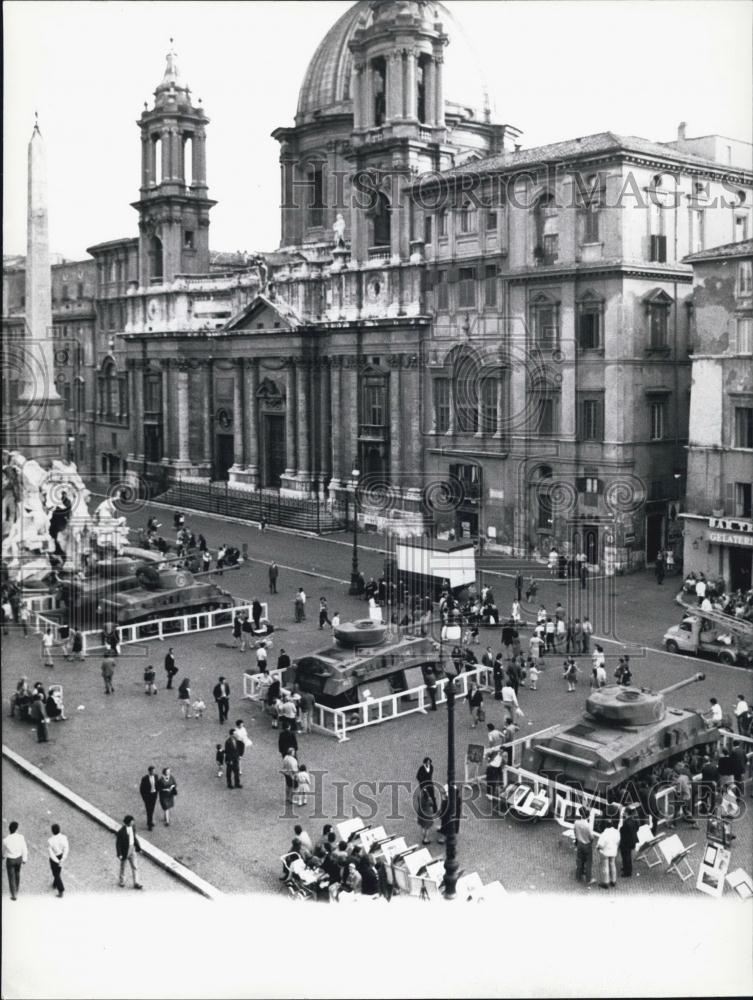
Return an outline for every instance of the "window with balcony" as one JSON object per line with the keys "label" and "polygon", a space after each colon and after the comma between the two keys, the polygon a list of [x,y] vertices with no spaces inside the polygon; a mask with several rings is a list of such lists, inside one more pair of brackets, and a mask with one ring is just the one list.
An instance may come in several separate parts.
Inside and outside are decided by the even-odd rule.
{"label": "window with balcony", "polygon": [[602,338],[602,322],[604,302],[589,291],[577,303],[577,318],[578,346],[581,351],[590,350],[599,350],[603,347]]}
{"label": "window with balcony", "polygon": [[534,339],[540,347],[551,350],[557,348],[559,341],[559,303],[554,301],[542,293],[532,301],[530,310],[531,320],[531,327]]}
{"label": "window with balcony", "polygon": [[475,285],[475,277],[474,268],[465,267],[459,269],[458,279],[458,308],[474,308],[476,304]]}
{"label": "window with balcony", "polygon": [[738,262],[736,289],[736,296],[740,298],[745,298],[753,296],[753,261],[746,260]]}
{"label": "window with balcony", "polygon": [[753,407],[743,406],[735,407],[734,430],[734,446],[740,448],[745,448],[749,449],[753,448]]}
{"label": "window with balcony", "polygon": [[451,404],[450,387],[450,379],[445,377],[433,379],[434,420],[436,433],[447,433],[450,428],[450,408]]}
{"label": "window with balcony", "polygon": [[603,396],[581,396],[578,402],[578,436],[581,441],[588,442],[598,442],[603,441],[604,431],[604,403]]}
{"label": "window with balcony", "polygon": [[583,501],[585,506],[592,507],[598,507],[598,499],[600,488],[599,479],[595,477],[585,477],[583,481]]}
{"label": "window with balcony", "polygon": [[475,503],[479,501],[481,497],[481,470],[479,466],[474,464],[468,464],[452,463],[449,467],[449,471],[451,478],[459,482],[462,488],[463,500],[466,503],[470,502]]}
{"label": "window with balcony", "polygon": [[649,408],[650,432],[650,440],[655,441],[663,440],[665,437],[666,415],[666,401],[662,400],[655,400],[650,403]]}

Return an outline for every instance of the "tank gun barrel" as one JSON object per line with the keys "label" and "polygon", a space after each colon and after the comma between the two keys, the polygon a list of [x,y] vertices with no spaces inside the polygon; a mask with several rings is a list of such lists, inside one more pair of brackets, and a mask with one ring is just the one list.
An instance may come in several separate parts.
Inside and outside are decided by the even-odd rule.
{"label": "tank gun barrel", "polygon": [[690,677],[686,678],[664,688],[657,692],[657,694],[664,695],[694,683],[705,680],[705,674],[699,672]]}

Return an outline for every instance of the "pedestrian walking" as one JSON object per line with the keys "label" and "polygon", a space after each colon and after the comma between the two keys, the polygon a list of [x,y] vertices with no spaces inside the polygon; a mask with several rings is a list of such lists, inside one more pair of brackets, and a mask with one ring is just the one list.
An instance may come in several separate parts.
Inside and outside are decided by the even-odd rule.
{"label": "pedestrian walking", "polygon": [[590,650],[590,643],[593,632],[593,627],[588,616],[585,615],[581,626],[582,646],[582,654],[588,654]]}
{"label": "pedestrian walking", "polygon": [[178,691],[178,698],[181,714],[184,719],[188,718],[190,714],[191,704],[191,699],[190,678],[184,678],[181,682]]}
{"label": "pedestrian walking", "polygon": [[528,582],[525,594],[526,600],[530,602],[532,600],[536,597],[538,590],[538,585],[535,579],[531,577]]}
{"label": "pedestrian walking", "polygon": [[157,695],[157,689],[155,681],[156,679],[156,673],[154,668],[151,664],[145,668],[143,677],[145,694],[150,695]]}
{"label": "pedestrian walking", "polygon": [[25,604],[22,604],[19,610],[19,621],[23,630],[23,637],[27,639],[29,632],[30,612],[28,608]]}
{"label": "pedestrian walking", "polygon": [[178,669],[176,665],[173,647],[169,647],[164,662],[164,668],[167,675],[167,680],[166,689],[170,690],[173,686],[173,679],[178,672]]}
{"label": "pedestrian walking", "polygon": [[242,637],[242,629],[243,619],[240,612],[236,612],[233,618],[232,633],[235,648],[240,644]]}
{"label": "pedestrian walking", "polygon": [[44,667],[54,668],[53,649],[54,639],[51,627],[48,626],[42,636],[41,641],[42,659]]}
{"label": "pedestrian walking", "polygon": [[219,723],[222,724],[227,720],[229,709],[229,702],[230,688],[224,677],[220,676],[213,690],[213,696],[218,708],[219,719]]}
{"label": "pedestrian walking", "polygon": [[665,564],[661,551],[656,555],[654,568],[657,584],[662,586],[665,576]]}
{"label": "pedestrian walking", "polygon": [[53,878],[53,886],[57,891],[58,898],[63,898],[65,888],[62,878],[62,869],[69,855],[69,842],[67,836],[61,832],[61,826],[56,823],[51,826],[51,836],[47,840],[50,866]]}
{"label": "pedestrian walking", "polygon": [[236,738],[236,732],[234,728],[231,728],[224,744],[224,757],[226,772],[226,783],[228,789],[242,787],[240,780],[240,763],[239,744]]}
{"label": "pedestrian walking", "polygon": [[235,738],[238,744],[239,768],[239,774],[242,774],[242,760],[245,754],[246,750],[251,748],[253,744],[249,736],[243,720],[237,719],[235,725]]}
{"label": "pedestrian walking", "polygon": [[576,881],[584,880],[586,884],[593,884],[596,880],[592,877],[593,847],[595,836],[589,820],[589,810],[584,806],[580,806],[579,817],[575,821],[573,828],[576,850]]}
{"label": "pedestrian walking", "polygon": [[313,714],[315,707],[315,698],[309,691],[302,691],[300,694],[299,704],[302,732],[307,734],[312,731],[313,719]]}
{"label": "pedestrian walking", "polygon": [[567,681],[568,687],[567,689],[568,693],[574,692],[577,681],[577,677],[579,670],[575,660],[571,655],[565,659],[563,670],[563,678]]}
{"label": "pedestrian walking", "polygon": [[306,596],[303,588],[298,588],[294,601],[294,612],[295,622],[298,623],[305,621],[305,610]]}
{"label": "pedestrian walking", "polygon": [[215,749],[215,762],[217,769],[217,777],[221,779],[225,765],[225,753],[223,744],[217,742]]}
{"label": "pedestrian walking", "polygon": [[279,568],[276,562],[274,560],[269,566],[268,570],[269,590],[271,594],[277,594],[277,582],[279,574]]}
{"label": "pedestrian walking", "polygon": [[432,758],[427,756],[423,760],[416,773],[416,778],[419,793],[424,792],[430,797],[435,814],[437,810],[434,782],[434,768]]}
{"label": "pedestrian walking", "polygon": [[70,653],[70,657],[80,662],[84,660],[84,639],[83,634],[79,629],[74,628],[71,635]]}
{"label": "pedestrian walking", "polygon": [[295,779],[295,785],[292,802],[295,806],[305,806],[311,791],[311,778],[306,765],[300,764]]}
{"label": "pedestrian walking", "polygon": [[160,806],[163,810],[164,822],[166,826],[170,826],[170,813],[174,806],[174,800],[178,793],[176,782],[170,767],[164,767],[157,783]]}
{"label": "pedestrian walking", "polygon": [[283,718],[278,738],[278,750],[282,758],[286,756],[288,751],[291,747],[298,751],[298,744],[295,732],[291,726],[289,720]]}
{"label": "pedestrian walking", "polygon": [[467,698],[472,721],[472,728],[476,728],[479,722],[485,722],[485,717],[483,691],[473,682],[471,682],[468,689]]}
{"label": "pedestrian walking", "polygon": [[433,667],[429,664],[424,671],[424,680],[431,707],[430,711],[437,711],[437,678]]}
{"label": "pedestrian walking", "polygon": [[580,587],[583,591],[587,589],[588,577],[588,571],[587,564],[585,558],[580,561],[579,567],[579,571]]}
{"label": "pedestrian walking", "polygon": [[518,571],[515,576],[514,583],[515,588],[516,592],[516,596],[518,604],[522,601],[522,593],[524,582],[522,571]]}
{"label": "pedestrian walking", "polygon": [[546,652],[555,653],[555,642],[556,628],[555,624],[551,618],[547,616],[545,624],[545,648]]}
{"label": "pedestrian walking", "polygon": [[621,877],[631,877],[633,872],[632,866],[633,852],[638,842],[637,832],[640,825],[636,816],[635,806],[627,805],[620,830],[619,848],[621,859]]}
{"label": "pedestrian walking", "polygon": [[134,888],[139,890],[143,889],[139,874],[137,856],[141,851],[141,846],[135,832],[133,815],[126,815],[123,820],[123,824],[116,833],[116,854],[120,862],[118,886],[124,887],[126,865],[130,865]]}
{"label": "pedestrian walking", "polygon": [[599,837],[597,843],[597,852],[599,860],[599,884],[601,888],[606,889],[616,886],[616,857],[620,842],[620,835],[617,828],[619,823],[619,819],[613,819]]}
{"label": "pedestrian walking", "polygon": [[319,629],[322,630],[325,624],[331,625],[332,624],[329,618],[328,611],[328,607],[326,597],[320,597],[319,616]]}
{"label": "pedestrian walking", "polygon": [[154,825],[153,821],[154,811],[158,797],[158,779],[155,766],[151,765],[147,767],[147,772],[142,778],[140,782],[139,791],[145,806],[147,826],[147,830],[152,830]]}
{"label": "pedestrian walking", "polygon": [[114,657],[109,651],[101,662],[101,673],[104,683],[105,694],[108,695],[114,692],[114,688],[113,679],[116,665]]}
{"label": "pedestrian walking", "polygon": [[423,787],[419,789],[417,805],[417,821],[422,830],[422,838],[421,843],[425,845],[431,842],[431,832],[433,828],[436,814],[436,804],[432,794],[431,796],[427,788]]}
{"label": "pedestrian walking", "polygon": [[22,865],[28,862],[28,849],[24,836],[18,832],[19,825],[17,821],[11,821],[9,825],[9,832],[2,842],[2,856],[5,861],[11,900],[16,900],[20,890],[20,878]]}
{"label": "pedestrian walking", "polygon": [[292,804],[295,788],[295,783],[299,767],[296,755],[296,750],[291,746],[283,759],[281,771],[283,775],[285,783],[285,801]]}
{"label": "pedestrian walking", "polygon": [[47,742],[49,738],[48,731],[48,727],[49,719],[46,713],[45,706],[45,700],[43,694],[37,693],[33,699],[29,711],[30,719],[36,726],[37,743]]}

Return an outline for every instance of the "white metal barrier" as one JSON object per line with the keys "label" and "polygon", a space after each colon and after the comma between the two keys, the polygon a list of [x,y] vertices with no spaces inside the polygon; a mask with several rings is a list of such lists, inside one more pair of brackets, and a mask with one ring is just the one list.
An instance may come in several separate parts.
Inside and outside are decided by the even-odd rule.
{"label": "white metal barrier", "polygon": [[63,606],[58,596],[54,594],[45,594],[43,595],[23,597],[21,602],[31,613],[38,612],[48,612],[60,610]]}
{"label": "white metal barrier", "polygon": [[[144,622],[117,626],[121,645],[175,637],[184,634],[233,626],[233,617],[239,612],[251,612],[251,604],[243,604],[228,608],[171,617],[154,619]],[[69,626],[51,620],[36,611],[31,617],[35,632],[39,634],[48,628],[52,628],[55,644],[61,644],[66,641],[60,637],[61,630]],[[83,652],[87,654],[106,647],[102,640],[102,629],[83,632]],[[263,609],[265,619],[267,607],[265,602]]]}
{"label": "white metal barrier", "polygon": [[[252,674],[248,673],[244,673],[243,678],[243,697],[257,702],[262,701],[264,697],[269,684],[266,680],[262,683],[260,679],[262,675],[259,673]],[[284,670],[275,668],[267,671],[267,677],[277,680],[282,684]]]}
{"label": "white metal barrier", "polygon": [[[378,698],[374,698],[338,709],[334,709],[319,704],[315,705],[313,728],[328,735],[333,735],[341,742],[347,741],[349,732],[359,729],[380,724],[413,713],[426,713],[430,700],[425,684]],[[456,702],[467,696],[470,681],[474,681],[482,687],[491,688],[492,668],[481,665],[472,670],[462,673],[455,678],[458,688]],[[445,703],[447,678],[437,680],[436,699],[437,704]]]}

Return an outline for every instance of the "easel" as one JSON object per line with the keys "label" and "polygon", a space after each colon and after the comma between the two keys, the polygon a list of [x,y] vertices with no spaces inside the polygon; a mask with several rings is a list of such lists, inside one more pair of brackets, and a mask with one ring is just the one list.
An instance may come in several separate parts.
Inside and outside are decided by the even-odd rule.
{"label": "easel", "polygon": [[687,847],[683,845],[678,835],[674,834],[661,842],[659,849],[665,861],[668,865],[667,873],[674,871],[683,883],[693,876],[693,871],[687,858],[691,850],[696,846],[695,842]]}
{"label": "easel", "polygon": [[664,839],[664,832],[646,839],[642,842],[635,856],[635,861],[643,861],[648,869],[651,869],[662,864],[663,859],[658,848],[659,843]]}

